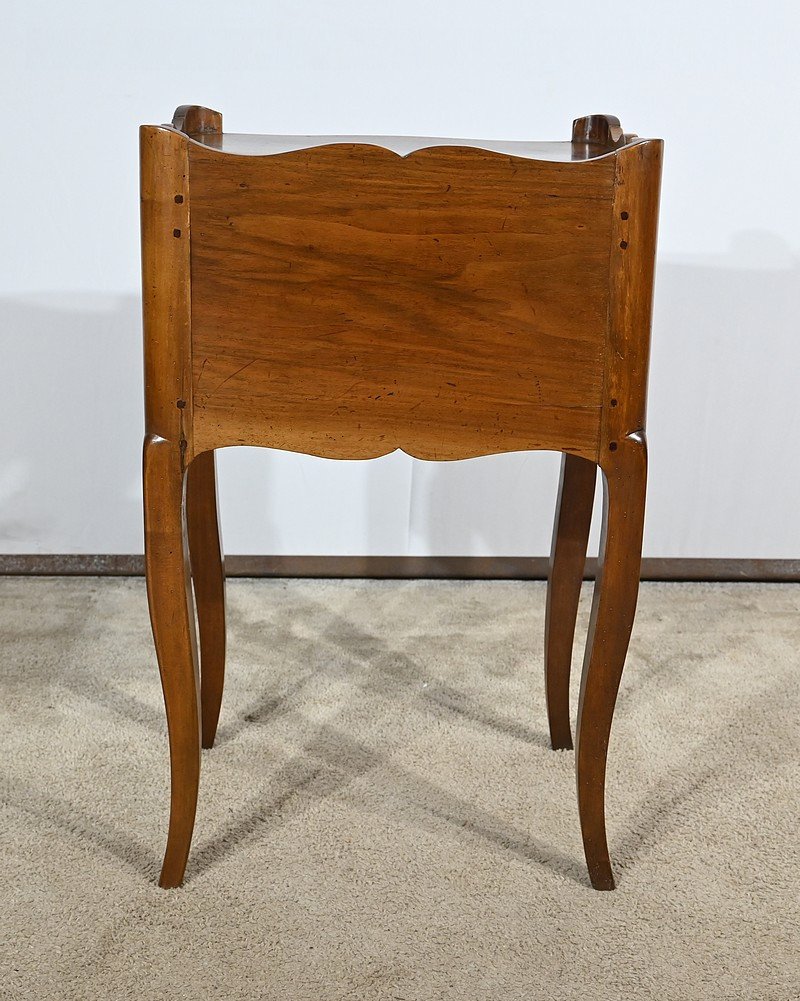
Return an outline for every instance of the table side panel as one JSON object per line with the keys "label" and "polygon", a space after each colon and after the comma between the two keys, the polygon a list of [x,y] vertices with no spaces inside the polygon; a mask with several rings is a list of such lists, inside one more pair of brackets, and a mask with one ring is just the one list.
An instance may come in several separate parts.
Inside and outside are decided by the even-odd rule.
{"label": "table side panel", "polygon": [[615,158],[571,164],[543,163],[475,149],[453,147],[421,150],[403,158],[381,148],[353,145],[331,146],[266,157],[233,156],[190,146],[193,409],[194,452],[235,444],[260,445],[339,458],[368,458],[399,448],[422,459],[447,459],[533,448],[559,449],[594,458],[598,452],[609,300],[609,255]]}

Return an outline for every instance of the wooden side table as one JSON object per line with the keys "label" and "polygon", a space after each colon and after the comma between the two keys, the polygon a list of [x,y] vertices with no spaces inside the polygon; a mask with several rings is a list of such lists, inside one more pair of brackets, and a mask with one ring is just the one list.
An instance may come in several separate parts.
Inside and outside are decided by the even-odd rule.
{"label": "wooden side table", "polygon": [[[184,875],[196,812],[201,748],[213,745],[222,696],[225,652],[224,574],[217,518],[214,449],[235,445],[260,445],[340,459],[371,458],[399,449],[422,459],[449,460],[522,449],[552,449],[563,453],[546,613],[546,697],[553,748],[571,748],[568,694],[571,653],[598,466],[605,493],[600,570],[595,586],[577,721],[576,762],[579,812],[589,876],[596,889],[614,888],[605,830],[604,785],[611,720],[637,602],[646,482],[645,404],[662,141],[626,135],[612,116],[591,116],[574,122],[571,142],[501,144],[436,141],[384,140],[299,139],[224,134],[219,113],[191,105],[177,109],[172,125],[141,127],[141,175],[146,405],[144,476],[146,567],[150,614],[166,704],[171,760],[171,811],[161,886],[178,886]],[[197,608],[200,656],[196,650],[194,600]]]}

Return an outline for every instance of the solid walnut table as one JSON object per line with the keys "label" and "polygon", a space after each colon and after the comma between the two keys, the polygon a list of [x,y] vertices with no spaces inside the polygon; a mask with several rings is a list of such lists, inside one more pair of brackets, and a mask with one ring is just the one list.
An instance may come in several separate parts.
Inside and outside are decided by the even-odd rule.
{"label": "solid walnut table", "polygon": [[[576,763],[579,813],[591,884],[598,889],[614,888],[605,830],[604,785],[611,720],[637,602],[646,483],[645,402],[662,141],[625,135],[610,115],[576,120],[570,143],[456,143],[438,140],[298,139],[224,134],[219,113],[195,106],[179,108],[171,125],[140,130],[146,399],[144,466],[146,569],[150,611],[166,706],[171,760],[171,812],[161,886],[174,887],[183,880],[195,817],[202,747],[213,745],[222,696],[225,647],[224,575],[217,519],[214,449],[253,444],[345,460],[377,457],[398,449],[424,460],[450,460],[530,448],[564,453],[547,598],[545,670],[547,707],[553,748],[571,748],[568,693],[572,646],[598,466],[604,482],[603,530],[577,718]],[[199,627],[199,659],[195,639],[195,600]]]}

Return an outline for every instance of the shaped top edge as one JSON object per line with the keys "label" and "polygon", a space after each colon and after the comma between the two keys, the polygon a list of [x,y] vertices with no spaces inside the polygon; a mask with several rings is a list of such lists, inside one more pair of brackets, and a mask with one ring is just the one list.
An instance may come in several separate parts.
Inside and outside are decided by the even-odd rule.
{"label": "shaped top edge", "polygon": [[624,133],[618,119],[610,115],[589,115],[573,121],[571,141],[548,142],[397,136],[309,135],[276,135],[224,133],[221,113],[196,105],[186,105],[177,108],[171,123],[162,127],[177,132],[189,143],[224,154],[240,156],[272,156],[326,147],[359,146],[405,158],[423,150],[473,150],[493,153],[527,160],[564,163],[597,160],[615,155],[622,147],[645,141],[632,134]]}
{"label": "shaped top edge", "polygon": [[555,162],[569,162],[593,160],[615,155],[622,146],[644,141],[636,137],[625,137],[630,141],[612,149],[596,143],[562,141],[546,142],[535,142],[429,137],[387,136],[284,136],[209,132],[186,135],[187,140],[196,145],[225,154],[245,156],[271,156],[323,147],[354,145],[371,147],[405,158],[419,151],[437,148],[472,149],[532,160]]}

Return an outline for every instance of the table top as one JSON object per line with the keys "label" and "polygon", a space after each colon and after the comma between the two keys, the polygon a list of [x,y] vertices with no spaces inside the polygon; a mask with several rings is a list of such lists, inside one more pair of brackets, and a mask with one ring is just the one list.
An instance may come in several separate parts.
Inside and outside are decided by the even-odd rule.
{"label": "table top", "polygon": [[607,146],[584,142],[533,142],[425,137],[368,136],[289,136],[225,133],[194,133],[189,138],[203,145],[231,154],[252,156],[277,154],[329,145],[344,144],[370,145],[384,148],[404,157],[417,150],[436,147],[468,147],[540,161],[561,162],[585,161],[614,154]]}

